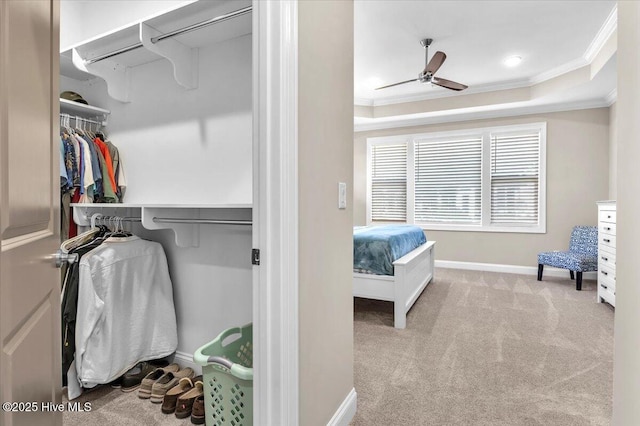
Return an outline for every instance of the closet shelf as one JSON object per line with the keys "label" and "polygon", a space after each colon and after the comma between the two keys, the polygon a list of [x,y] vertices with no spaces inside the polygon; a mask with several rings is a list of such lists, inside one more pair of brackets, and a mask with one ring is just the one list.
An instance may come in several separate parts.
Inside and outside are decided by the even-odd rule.
{"label": "closet shelf", "polygon": [[[114,31],[86,41],[75,46],[61,53],[61,63],[71,62],[75,69],[68,70],[67,74],[79,75],[81,79],[86,79],[90,76],[96,76],[104,79],[107,83],[107,91],[112,98],[124,102],[130,102],[131,84],[130,68],[165,58],[173,64],[175,82],[187,89],[198,88],[198,49],[251,33],[252,27],[251,0],[226,1],[197,1],[148,19],[133,22]],[[214,25],[206,24],[210,20]]]}
{"label": "closet shelf", "polygon": [[252,206],[248,204],[210,204],[206,205],[186,204],[141,204],[133,203],[111,204],[89,203],[72,203],[74,222],[81,226],[90,226],[92,215],[125,217],[127,222],[140,222],[144,228],[151,230],[170,229],[174,232],[176,245],[180,247],[199,247],[199,225],[214,225],[235,226],[246,228],[252,223]]}
{"label": "closet shelf", "polygon": [[110,114],[109,110],[104,109],[61,98],[60,99],[60,112],[72,115],[76,115],[80,116],[84,118],[93,117],[105,117]]}

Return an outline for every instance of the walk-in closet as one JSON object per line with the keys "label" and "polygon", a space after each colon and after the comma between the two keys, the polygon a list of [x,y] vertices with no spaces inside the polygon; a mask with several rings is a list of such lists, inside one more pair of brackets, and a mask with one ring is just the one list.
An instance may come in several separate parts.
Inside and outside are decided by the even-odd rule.
{"label": "walk-in closet", "polygon": [[[199,373],[201,367],[193,363],[194,352],[225,330],[253,323],[253,264],[259,264],[259,255],[253,249],[253,237],[257,227],[253,217],[254,192],[253,85],[252,1],[198,1],[111,30],[60,52],[60,92],[77,94],[80,99],[60,99],[60,118],[64,129],[100,135],[118,148],[121,175],[126,181],[126,185],[115,184],[122,195],[110,201],[107,197],[91,199],[74,197],[69,210],[62,213],[62,220],[68,217],[79,233],[100,225],[133,238],[159,243],[166,255],[177,328],[177,348],[169,360]],[[153,291],[166,291],[158,284],[145,289],[145,296],[136,298],[140,310],[148,303],[158,304]],[[110,354],[110,359],[136,359],[121,356],[122,345],[109,345],[116,353]],[[68,398],[91,401],[91,397],[80,396],[69,387]],[[74,23],[65,22],[63,14],[61,32],[74,31]],[[130,327],[137,330],[136,320],[146,321],[131,314]],[[67,412],[65,420],[72,424],[80,418]],[[252,407],[253,401],[245,399],[235,405]],[[174,312],[165,306],[167,317],[173,317]],[[161,315],[146,320],[163,320]],[[121,306],[125,301],[113,301]]]}

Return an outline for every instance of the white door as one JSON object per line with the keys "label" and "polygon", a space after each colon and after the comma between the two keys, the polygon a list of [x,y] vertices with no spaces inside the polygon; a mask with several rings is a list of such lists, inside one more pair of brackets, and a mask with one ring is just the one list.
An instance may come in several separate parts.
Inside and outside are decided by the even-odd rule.
{"label": "white door", "polygon": [[0,401],[3,405],[0,415],[0,424],[4,426],[24,425],[34,426],[62,424],[62,414],[43,411],[42,403],[59,403],[61,398],[60,297],[59,270],[55,268],[51,256],[59,246],[59,180],[58,99],[59,51],[58,0],[1,0],[0,5],[0,305],[0,333],[2,349],[0,356]]}

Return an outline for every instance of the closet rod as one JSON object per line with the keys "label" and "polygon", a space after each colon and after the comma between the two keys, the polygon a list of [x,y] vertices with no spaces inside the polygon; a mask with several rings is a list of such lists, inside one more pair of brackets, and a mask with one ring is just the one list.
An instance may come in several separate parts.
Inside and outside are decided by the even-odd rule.
{"label": "closet rod", "polygon": [[252,226],[252,221],[234,220],[203,219],[195,219],[173,218],[162,218],[154,217],[153,220],[156,223],[176,223],[209,224],[218,224],[237,225],[241,225]]}
{"label": "closet rod", "polygon": [[242,9],[237,10],[224,15],[220,15],[220,16],[191,25],[182,29],[177,30],[155,37],[151,38],[151,42],[155,43],[164,39],[178,35],[193,31],[206,26],[217,23],[249,13],[252,11],[252,6],[249,6]]}
{"label": "closet rod", "polygon": [[[174,223],[197,224],[215,224],[238,225],[252,226],[252,221],[240,220],[203,219],[181,218],[171,218],[153,217],[153,222],[158,223]],[[141,218],[129,217],[107,216],[101,216],[96,219],[96,222],[102,221],[106,223],[115,218],[124,222],[141,222]]]}
{"label": "closet rod", "polygon": [[[252,12],[252,5],[244,8],[197,23],[184,28],[173,31],[156,37],[151,38],[151,42],[154,44],[162,40],[192,31],[233,18]],[[141,42],[119,49],[115,51],[92,58],[85,61],[85,64],[92,64],[139,48],[143,46]]]}
{"label": "closet rod", "polygon": [[82,117],[78,117],[71,115],[64,113],[60,113],[60,118],[68,118],[72,120],[76,120],[78,118],[82,122],[86,122],[99,125],[103,125],[103,122],[99,122],[94,120],[88,119]]}

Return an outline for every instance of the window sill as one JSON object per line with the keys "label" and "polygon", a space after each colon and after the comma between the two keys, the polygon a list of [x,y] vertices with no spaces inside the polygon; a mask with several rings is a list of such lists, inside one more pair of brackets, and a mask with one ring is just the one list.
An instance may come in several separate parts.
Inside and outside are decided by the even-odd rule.
{"label": "window sill", "polygon": [[[543,234],[547,232],[545,226],[528,227],[514,226],[492,226],[470,225],[442,224],[428,224],[416,223],[412,225],[421,227],[425,231],[433,230],[442,231],[467,232],[481,232],[504,233],[524,233]],[[398,222],[385,222],[377,221],[375,222],[369,222],[368,225],[379,225],[402,224],[408,224],[410,223]]]}

